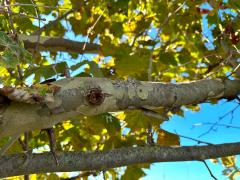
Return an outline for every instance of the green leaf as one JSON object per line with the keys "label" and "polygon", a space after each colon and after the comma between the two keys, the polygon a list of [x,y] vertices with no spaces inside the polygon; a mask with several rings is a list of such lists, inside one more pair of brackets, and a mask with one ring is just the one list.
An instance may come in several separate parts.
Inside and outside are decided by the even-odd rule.
{"label": "green leaf", "polygon": [[0,31],[0,45],[4,46],[8,46],[10,44],[15,44],[13,40],[4,32]]}
{"label": "green leaf", "polygon": [[110,32],[115,36],[121,38],[121,37],[123,34],[124,33],[122,23],[118,22],[116,22],[112,24],[110,28]]}
{"label": "green leaf", "polygon": [[135,166],[128,166],[126,170],[125,171],[125,172],[121,178],[121,180],[137,180],[141,178],[142,177],[146,176],[145,172],[140,168]]}
{"label": "green leaf", "polygon": [[90,74],[91,74],[95,77],[103,77],[103,74],[98,66],[98,64],[96,62],[92,61],[88,61],[87,63],[90,67]]}
{"label": "green leaf", "polygon": [[159,58],[159,62],[161,62],[167,65],[172,65],[176,66],[177,64],[177,62],[174,56],[175,54],[171,52],[166,52],[160,51]]}
{"label": "green leaf", "polygon": [[144,115],[142,111],[138,110],[132,110],[130,111],[126,111],[126,116],[124,120],[127,124],[127,127],[131,129],[131,131],[138,131],[142,129],[145,129],[149,128],[150,123],[153,126],[159,127],[159,125],[165,120],[162,120],[155,118]]}
{"label": "green leaf", "polygon": [[11,51],[4,51],[4,52],[0,57],[0,65],[6,68],[14,68],[12,69],[16,68],[19,62],[17,58],[13,55]]}
{"label": "green leaf", "polygon": [[26,78],[33,74],[38,77],[38,76],[43,77],[46,79],[47,79],[55,75],[64,74],[66,69],[67,69],[67,63],[65,62],[60,62],[62,63],[53,64],[42,66],[35,67],[31,67],[25,70],[24,74],[24,78]]}
{"label": "green leaf", "polygon": [[138,49],[135,51],[131,53],[130,51],[129,53],[129,47],[127,46],[121,46],[116,52],[116,56],[115,54],[116,59],[115,63],[116,71],[119,76],[129,76],[142,73],[144,71],[146,71],[146,67],[148,67],[150,56],[150,50],[146,49]]}
{"label": "green leaf", "polygon": [[88,117],[86,121],[84,121],[84,125],[88,127],[91,132],[91,133],[96,134],[101,134],[102,130],[105,129],[106,129],[110,136],[111,135],[116,135],[120,133],[120,130],[121,128],[119,120],[115,118],[115,117],[110,114],[106,113],[106,114],[95,116]]}

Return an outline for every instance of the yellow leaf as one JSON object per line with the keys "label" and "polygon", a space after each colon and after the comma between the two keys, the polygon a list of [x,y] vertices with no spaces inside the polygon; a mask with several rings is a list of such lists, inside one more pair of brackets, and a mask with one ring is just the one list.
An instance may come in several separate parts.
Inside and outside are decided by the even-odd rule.
{"label": "yellow leaf", "polygon": [[71,121],[67,121],[63,123],[62,126],[63,126],[65,130],[67,130],[73,127],[73,125],[69,122]]}
{"label": "yellow leaf", "polygon": [[215,164],[219,163],[219,160],[217,159],[210,159],[211,162]]}
{"label": "yellow leaf", "polygon": [[221,159],[224,166],[228,168],[235,166],[236,158],[235,156],[230,156],[226,157],[222,157]]}

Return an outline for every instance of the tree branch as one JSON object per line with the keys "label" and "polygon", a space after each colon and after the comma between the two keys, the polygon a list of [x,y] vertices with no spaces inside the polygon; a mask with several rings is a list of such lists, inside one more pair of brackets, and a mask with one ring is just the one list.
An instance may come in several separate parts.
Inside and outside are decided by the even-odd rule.
{"label": "tree branch", "polygon": [[19,39],[23,41],[26,49],[33,51],[36,49],[37,43],[38,45],[38,50],[41,51],[52,51],[50,52],[65,51],[71,53],[81,53],[79,54],[86,53],[97,53],[97,54],[101,53],[100,46],[100,45],[93,43],[87,43],[85,48],[83,51],[83,47],[85,43],[86,42],[79,42],[62,38],[58,37],[46,37],[40,36],[38,44],[38,36],[36,35],[32,36],[23,34],[18,35]]}
{"label": "tree branch", "polygon": [[168,83],[147,82],[134,80],[121,81],[104,78],[76,78],[68,78],[53,82],[48,87],[57,90],[52,94],[47,94],[43,96],[38,92],[38,88],[29,87],[21,88],[4,88],[0,89],[1,94],[11,100],[11,104],[6,106],[6,109],[1,113],[0,120],[0,137],[37,129],[43,129],[51,127],[55,124],[65,120],[84,115],[90,116],[108,112],[130,109],[139,109],[143,108],[152,109],[160,107],[173,108],[179,107],[183,105],[197,104],[211,100],[227,98],[233,98],[240,94],[240,80],[229,80],[209,79],[185,83],[174,84]]}
{"label": "tree branch", "polygon": [[206,159],[217,158],[227,156],[236,155],[240,153],[240,143],[228,143],[226,144],[203,146],[166,147],[160,146],[133,147],[123,148],[106,151],[78,152],[58,152],[59,165],[56,164],[51,154],[52,153],[33,154],[26,159],[26,155],[23,153],[8,155],[0,157],[0,177],[14,176],[18,175],[36,173],[59,172],[84,171],[100,170],[142,163],[167,162],[186,161],[201,161]]}

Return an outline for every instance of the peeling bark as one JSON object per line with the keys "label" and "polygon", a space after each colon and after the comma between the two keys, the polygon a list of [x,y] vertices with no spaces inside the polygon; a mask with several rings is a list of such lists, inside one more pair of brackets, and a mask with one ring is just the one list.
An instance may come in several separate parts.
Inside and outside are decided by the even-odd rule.
{"label": "peeling bark", "polygon": [[[58,86],[58,90],[50,99],[48,94],[42,101],[43,103],[36,102],[36,104],[32,104],[33,101],[23,100],[21,98],[14,98],[10,92],[7,97],[13,101],[10,104],[6,105],[0,116],[0,137],[17,134],[36,129],[43,129],[51,127],[57,123],[77,116],[88,115],[96,115],[101,113],[136,108],[134,109],[142,108],[153,109],[159,107],[175,108],[183,105],[198,104],[213,99],[232,98],[240,94],[240,80],[225,80],[213,79],[184,83],[175,84],[169,83],[148,82],[133,80],[122,81],[118,80],[112,80],[104,78],[68,78],[51,83],[51,86]],[[25,93],[31,93],[31,88]],[[12,92],[17,94],[17,90]],[[22,93],[22,89],[18,90]],[[32,97],[31,95],[26,97]]]}
{"label": "peeling bark", "polygon": [[13,176],[25,174],[55,172],[87,171],[98,170],[102,170],[141,163],[167,162],[186,161],[201,161],[206,159],[217,158],[227,156],[236,155],[240,153],[240,143],[229,143],[225,144],[204,146],[194,146],[172,147],[154,146],[136,147],[132,147],[117,149],[106,151],[80,152],[60,152],[57,154],[59,162],[59,165],[56,165],[51,153],[33,154],[27,156],[23,153],[8,155],[0,157],[0,177]]}

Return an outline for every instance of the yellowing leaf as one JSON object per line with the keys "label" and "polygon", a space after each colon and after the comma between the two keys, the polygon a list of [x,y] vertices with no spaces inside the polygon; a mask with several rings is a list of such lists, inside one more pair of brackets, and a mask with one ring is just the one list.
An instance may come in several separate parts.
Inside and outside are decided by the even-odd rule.
{"label": "yellowing leaf", "polygon": [[61,125],[63,126],[65,130],[67,130],[73,127],[73,125],[69,122],[71,121],[66,121]]}
{"label": "yellowing leaf", "polygon": [[144,171],[140,168],[135,166],[128,166],[127,169],[126,169],[124,174],[121,178],[121,180],[128,180],[133,179],[133,180],[137,179],[141,179],[140,178],[145,176],[146,175]]}
{"label": "yellowing leaf", "polygon": [[215,164],[219,163],[219,160],[217,159],[210,159],[211,162]]}
{"label": "yellowing leaf", "polygon": [[175,145],[179,146],[180,145],[180,141],[179,136],[178,136],[175,134],[168,132],[164,130],[160,129],[158,132],[157,144],[164,146],[177,146]]}
{"label": "yellowing leaf", "polygon": [[228,168],[235,166],[236,161],[236,157],[234,156],[229,156],[227,157],[222,157],[221,159],[224,166]]}

